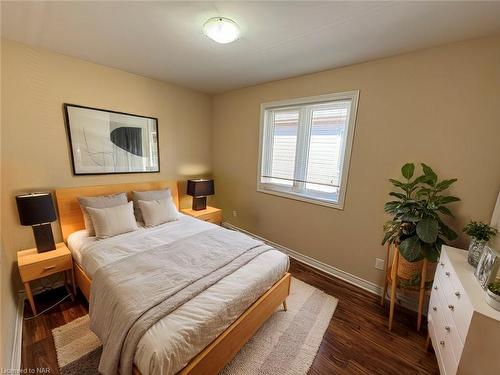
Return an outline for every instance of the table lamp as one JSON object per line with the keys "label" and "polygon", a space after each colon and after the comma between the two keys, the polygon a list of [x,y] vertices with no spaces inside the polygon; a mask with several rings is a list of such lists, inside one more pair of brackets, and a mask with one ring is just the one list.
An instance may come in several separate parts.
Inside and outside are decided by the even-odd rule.
{"label": "table lamp", "polygon": [[206,209],[206,197],[215,193],[214,186],[214,181],[210,179],[194,179],[188,180],[187,189],[187,195],[193,196],[192,208],[194,211],[198,211]]}
{"label": "table lamp", "polygon": [[56,220],[56,216],[51,193],[46,192],[44,193],[29,193],[16,196],[16,201],[21,225],[26,226],[32,226],[34,234],[37,250],[39,253],[56,249],[56,248],[50,223]]}

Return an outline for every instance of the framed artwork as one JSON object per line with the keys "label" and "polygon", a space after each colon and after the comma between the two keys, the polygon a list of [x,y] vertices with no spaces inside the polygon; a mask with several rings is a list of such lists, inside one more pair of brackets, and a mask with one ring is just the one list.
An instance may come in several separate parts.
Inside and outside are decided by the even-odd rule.
{"label": "framed artwork", "polygon": [[498,253],[500,253],[500,194],[499,192],[497,199],[495,207],[493,213],[490,225],[498,230],[498,234],[490,240],[490,246]]}
{"label": "framed artwork", "polygon": [[496,276],[498,268],[498,263],[499,259],[495,251],[490,248],[490,247],[486,245],[481,256],[474,274],[477,279],[482,287],[485,288]]}
{"label": "framed artwork", "polygon": [[122,173],[155,173],[160,171],[159,156],[158,121],[156,118],[137,115],[100,109],[65,103],[64,108],[72,161],[73,173],[77,175],[111,174]]}

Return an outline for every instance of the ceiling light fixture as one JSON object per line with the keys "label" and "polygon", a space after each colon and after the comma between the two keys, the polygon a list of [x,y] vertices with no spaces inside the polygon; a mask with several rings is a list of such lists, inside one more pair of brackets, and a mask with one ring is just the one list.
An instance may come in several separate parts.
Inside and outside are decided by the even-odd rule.
{"label": "ceiling light fixture", "polygon": [[232,42],[239,38],[240,32],[238,25],[232,20],[227,18],[221,17],[214,17],[206,21],[203,27],[204,34],[214,41],[218,43],[225,44]]}

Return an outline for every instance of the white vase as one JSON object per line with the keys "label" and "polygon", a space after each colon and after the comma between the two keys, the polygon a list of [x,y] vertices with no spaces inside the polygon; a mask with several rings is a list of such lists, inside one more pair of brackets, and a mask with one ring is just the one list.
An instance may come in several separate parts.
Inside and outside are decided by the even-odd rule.
{"label": "white vase", "polygon": [[486,301],[490,306],[499,311],[500,311],[500,296],[492,292],[487,288],[486,297]]}

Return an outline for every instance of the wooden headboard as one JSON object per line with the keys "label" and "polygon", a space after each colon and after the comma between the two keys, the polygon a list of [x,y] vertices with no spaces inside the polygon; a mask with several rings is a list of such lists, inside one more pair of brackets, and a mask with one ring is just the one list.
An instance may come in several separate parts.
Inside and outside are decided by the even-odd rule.
{"label": "wooden headboard", "polygon": [[175,205],[179,208],[179,201],[177,181],[155,181],[153,182],[144,182],[104,185],[67,188],[56,189],[55,192],[59,216],[59,220],[64,241],[66,241],[68,236],[74,232],[85,228],[84,223],[83,215],[77,198],[81,196],[94,196],[114,194],[122,192],[126,192],[129,200],[132,200],[131,191],[141,191],[156,190],[170,188]]}

